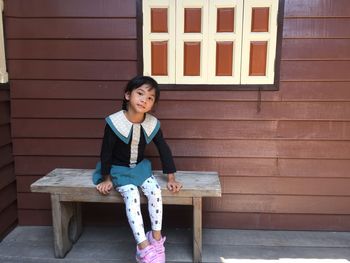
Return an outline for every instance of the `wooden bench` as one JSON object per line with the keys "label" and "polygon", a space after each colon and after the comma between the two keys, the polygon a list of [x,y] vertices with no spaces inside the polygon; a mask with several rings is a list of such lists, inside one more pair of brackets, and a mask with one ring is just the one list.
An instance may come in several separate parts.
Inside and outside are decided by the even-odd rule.
{"label": "wooden bench", "polygon": [[[118,192],[112,191],[109,195],[105,196],[99,194],[92,182],[92,176],[93,170],[87,169],[55,169],[45,176],[33,183],[31,186],[31,192],[50,193],[51,197],[54,238],[54,243],[55,257],[63,258],[78,239],[82,231],[81,202],[121,203],[123,203],[123,200]],[[158,171],[153,171],[162,189],[163,204],[193,205],[193,258],[194,262],[201,262],[202,248],[202,197],[217,197],[221,196],[221,188],[219,178],[217,172],[178,171],[175,178],[183,184],[182,190],[178,193],[172,193],[166,189],[167,176]],[[147,200],[142,195],[142,203]]]}

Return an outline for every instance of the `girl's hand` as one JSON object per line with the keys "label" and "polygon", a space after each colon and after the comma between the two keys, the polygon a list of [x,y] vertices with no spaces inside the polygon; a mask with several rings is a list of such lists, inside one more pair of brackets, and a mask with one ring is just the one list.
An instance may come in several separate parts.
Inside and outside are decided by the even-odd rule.
{"label": "girl's hand", "polygon": [[182,184],[180,182],[176,181],[175,176],[174,174],[170,174],[169,173],[168,178],[167,188],[174,193],[179,192],[182,187]]}
{"label": "girl's hand", "polygon": [[103,182],[97,185],[96,188],[101,194],[105,195],[109,194],[111,189],[113,188],[113,184],[111,179],[109,175],[106,180]]}

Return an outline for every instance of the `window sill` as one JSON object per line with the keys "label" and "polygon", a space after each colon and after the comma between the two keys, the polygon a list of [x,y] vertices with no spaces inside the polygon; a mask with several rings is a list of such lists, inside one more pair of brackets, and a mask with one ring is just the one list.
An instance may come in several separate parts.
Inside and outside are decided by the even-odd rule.
{"label": "window sill", "polygon": [[234,84],[230,85],[216,85],[208,84],[210,85],[200,84],[191,85],[181,84],[159,84],[160,89],[162,90],[183,91],[259,91],[257,90],[266,91],[276,91],[280,88],[278,84],[274,84],[250,85],[238,85]]}

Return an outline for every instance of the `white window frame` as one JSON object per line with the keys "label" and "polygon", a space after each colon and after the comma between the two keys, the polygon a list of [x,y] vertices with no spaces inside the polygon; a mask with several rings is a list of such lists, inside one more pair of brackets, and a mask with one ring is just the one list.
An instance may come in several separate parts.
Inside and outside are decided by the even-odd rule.
{"label": "white window frame", "polygon": [[[278,12],[279,0],[178,0],[143,0],[143,56],[144,70],[143,74],[151,76],[151,41],[168,41],[168,76],[152,76],[161,84],[235,84],[239,85],[256,84],[274,84],[275,76],[275,61],[277,54],[277,42]],[[229,41],[234,43],[233,58],[233,76],[216,76],[216,41]],[[250,50],[250,41],[267,41],[266,76],[249,76]],[[184,41],[201,42],[201,49],[200,76],[184,76],[183,72],[184,54]],[[168,8],[168,33],[151,33],[150,20],[150,9],[156,7],[164,7]],[[184,33],[184,8],[202,8],[202,29],[201,33]],[[269,7],[269,32],[251,32],[251,13],[252,7]],[[216,33],[217,8],[229,8],[233,6],[235,11],[234,18],[234,32]]]}
{"label": "white window frame", "polygon": [[[143,36],[144,40],[143,43],[143,47],[144,75],[151,76],[151,41],[168,41],[167,53],[168,51],[168,76],[153,76],[160,84],[169,83],[175,83],[175,52],[171,52],[175,49],[175,4],[173,0],[143,0]],[[151,33],[151,15],[150,8],[168,8],[168,33]]]}
{"label": "white window frame", "polygon": [[[262,0],[245,0],[244,12],[243,33],[242,53],[242,57],[249,58],[250,54],[250,41],[266,41],[267,43],[266,71],[266,76],[249,76],[249,59],[242,59],[242,64],[241,83],[246,84],[272,84],[274,81],[275,59],[276,55],[277,29],[278,19],[277,21],[278,7],[278,1],[268,0],[260,1]],[[251,32],[251,19],[252,21],[251,11],[253,7],[269,7],[269,32]]]}
{"label": "white window frame", "polygon": [[2,0],[0,0],[0,83],[7,83],[8,81],[8,74],[6,68],[6,63],[5,50],[4,39],[3,20],[4,1]]}
{"label": "white window frame", "polygon": [[[176,19],[177,23],[176,32],[176,84],[206,84],[207,80],[207,60],[208,56],[203,55],[208,53],[208,24],[204,22],[208,20],[208,0],[177,0],[176,13]],[[200,42],[200,76],[184,76],[183,68],[184,62],[184,42]],[[201,18],[202,24],[201,33],[184,33],[184,8],[201,8],[202,10]]]}
{"label": "white window frame", "polygon": [[[217,21],[217,8],[234,8],[235,11],[234,16],[234,32],[227,32],[223,33],[221,32],[217,33],[217,24],[213,22],[209,24],[209,51],[208,55],[209,61],[208,68],[209,66],[208,75],[208,84],[240,84],[240,75],[241,67],[240,58],[237,62],[233,59],[241,57],[242,34],[243,12],[243,2],[240,0],[223,0],[219,1],[210,1],[210,9],[209,21]],[[232,70],[233,76],[216,76],[216,41],[226,41],[233,42],[233,58],[232,56],[233,65]]]}

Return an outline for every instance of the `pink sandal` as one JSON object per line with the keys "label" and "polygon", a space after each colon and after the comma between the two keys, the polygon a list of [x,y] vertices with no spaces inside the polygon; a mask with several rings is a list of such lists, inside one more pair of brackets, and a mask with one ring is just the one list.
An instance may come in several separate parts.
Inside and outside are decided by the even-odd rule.
{"label": "pink sandal", "polygon": [[139,249],[137,245],[137,249],[136,256],[136,261],[139,263],[158,263],[158,255],[156,251],[154,246],[150,244],[151,245],[149,245],[143,249]]}
{"label": "pink sandal", "polygon": [[157,254],[158,261],[157,262],[161,263],[165,263],[165,250],[164,243],[166,239],[166,237],[162,237],[161,240],[158,241],[155,239],[153,237],[152,231],[150,231],[146,233],[146,236],[151,245],[154,247]]}

